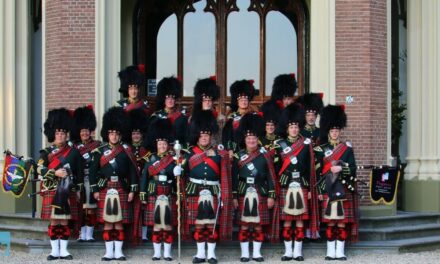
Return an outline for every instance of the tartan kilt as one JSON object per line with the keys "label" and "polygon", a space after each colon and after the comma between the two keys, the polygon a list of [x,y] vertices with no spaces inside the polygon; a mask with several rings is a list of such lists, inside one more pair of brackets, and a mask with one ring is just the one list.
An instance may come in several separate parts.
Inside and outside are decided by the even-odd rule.
{"label": "tartan kilt", "polygon": [[[52,213],[52,202],[56,192],[56,190],[53,190],[49,191],[43,192],[42,199],[41,219],[48,220],[52,219],[51,215]],[[71,211],[70,216],[71,217],[66,220],[78,220],[79,218],[79,208],[78,203],[76,199],[76,193],[74,192],[70,192],[69,195],[69,201],[70,209]]]}
{"label": "tartan kilt", "polygon": [[[271,218],[268,207],[267,201],[268,197],[264,197],[260,195],[257,191],[259,203],[258,210],[260,218],[260,225],[267,225],[271,224]],[[246,225],[249,223],[243,222],[241,220],[241,216],[243,212],[244,208],[244,200],[245,196],[240,196],[238,200],[239,205],[237,217],[237,222],[238,220],[239,225]]]}
{"label": "tartan kilt", "polygon": [[128,201],[128,193],[122,186],[119,182],[107,182],[107,187],[99,191],[99,197],[97,214],[97,218],[100,223],[104,223],[104,207],[106,194],[108,189],[113,188],[117,190],[119,196],[122,213],[122,219],[123,217],[122,223],[125,224],[132,223],[133,219],[133,209],[131,205]]}
{"label": "tartan kilt", "polygon": [[285,188],[281,188],[280,191],[279,201],[280,205],[280,210],[279,208],[280,214],[280,220],[283,221],[289,221],[304,220],[308,220],[310,219],[309,214],[309,206],[308,193],[308,189],[302,188],[303,193],[304,197],[304,203],[305,211],[303,214],[299,215],[290,215],[285,213],[283,209],[285,205],[288,188],[287,187]]}
{"label": "tartan kilt", "polygon": [[[195,195],[197,196],[187,196],[184,202],[185,204],[186,218],[185,220],[187,225],[195,225],[198,212],[198,203],[199,195]],[[215,213],[217,211],[218,201],[217,196],[213,196],[213,207]]]}
{"label": "tartan kilt", "polygon": [[171,187],[167,186],[156,186],[156,190],[157,196],[148,196],[147,202],[148,203],[143,205],[143,225],[146,226],[154,226],[154,215],[155,205],[157,197],[158,196],[162,194],[166,195],[168,197],[171,210],[171,225],[173,226],[177,226],[178,221],[177,220],[177,199],[175,194],[170,194]]}
{"label": "tartan kilt", "polygon": [[323,217],[327,208],[328,202],[328,196],[327,194],[323,195],[323,200],[321,203],[321,222],[325,223],[334,222],[352,223],[356,223],[355,215],[353,205],[353,195],[350,191],[346,191],[346,198],[343,202],[344,215],[345,215],[344,219],[338,220],[331,220]]}

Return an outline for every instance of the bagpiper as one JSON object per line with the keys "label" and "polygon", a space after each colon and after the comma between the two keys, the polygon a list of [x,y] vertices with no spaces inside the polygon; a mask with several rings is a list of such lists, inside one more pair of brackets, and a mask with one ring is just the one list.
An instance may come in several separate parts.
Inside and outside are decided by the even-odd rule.
{"label": "bagpiper", "polygon": [[165,77],[159,82],[157,86],[156,107],[157,111],[152,114],[150,121],[152,121],[157,118],[166,119],[168,118],[171,122],[173,126],[173,130],[177,140],[181,143],[184,143],[186,138],[186,130],[188,119],[186,109],[181,110],[177,109],[176,102],[182,95],[182,88],[181,81],[174,77]]}
{"label": "bagpiper", "polygon": [[281,74],[275,77],[272,88],[271,96],[271,100],[276,101],[278,105],[282,106],[282,108],[286,107],[290,104],[294,102],[294,96],[297,90],[297,83],[296,78],[294,73],[289,74]]}
{"label": "bagpiper", "polygon": [[322,213],[321,222],[327,224],[326,234],[327,240],[327,253],[325,259],[330,260],[336,259],[341,260],[346,260],[345,251],[345,241],[348,239],[352,241],[356,241],[358,237],[358,203],[356,193],[356,161],[351,143],[341,141],[340,137],[342,129],[346,127],[347,117],[345,113],[344,106],[330,105],[323,108],[320,120],[320,145],[314,148],[317,158],[317,174],[319,178],[318,185],[319,198],[322,200]]}
{"label": "bagpiper", "polygon": [[128,133],[130,127],[128,115],[121,107],[112,107],[103,115],[103,125],[101,131],[101,137],[106,142],[92,152],[92,165],[90,169],[90,176],[91,189],[96,200],[98,200],[98,221],[104,225],[103,238],[105,242],[106,252],[102,259],[104,261],[109,261],[113,259],[122,261],[127,260],[122,251],[123,243],[125,239],[123,224],[128,224],[132,223],[132,208],[130,202],[133,201],[135,193],[138,192],[138,179],[139,177],[135,158],[131,151],[129,146],[120,140],[129,138]]}
{"label": "bagpiper", "polygon": [[281,114],[282,110],[282,106],[278,104],[276,100],[269,100],[262,104],[261,109],[260,109],[264,119],[265,123],[265,134],[260,139],[260,145],[264,147],[269,153],[273,154],[274,144],[275,140],[279,139],[279,137],[276,133],[276,127],[278,123],[278,120]]}
{"label": "bagpiper", "polygon": [[[143,110],[138,108],[133,110],[128,113],[129,114],[131,127],[130,130],[131,135],[130,147],[136,160],[137,167],[140,173],[141,172],[151,152],[147,149],[145,140],[146,138],[149,125],[149,117]],[[142,216],[144,215],[143,211],[143,207],[140,200],[137,195],[134,200],[134,219],[138,219],[140,221],[134,223],[135,228],[141,228],[141,238],[144,243],[148,241],[147,235],[148,231],[148,227],[141,224],[143,223]]]}
{"label": "bagpiper", "polygon": [[172,127],[171,122],[167,119],[156,119],[150,126],[148,136],[148,146],[153,152],[148,158],[143,169],[140,187],[140,198],[144,206],[143,225],[153,227],[152,239],[154,252],[151,260],[156,261],[161,259],[161,247],[163,242],[163,256],[165,260],[172,261],[171,249],[177,224],[176,185],[175,175],[181,175],[180,168],[177,168],[176,174],[174,170],[178,162],[174,158],[173,154],[170,147],[173,142]]}
{"label": "bagpiper", "polygon": [[218,125],[211,110],[203,110],[196,118],[192,118],[189,128],[189,143],[191,146],[187,151],[183,165],[185,186],[184,191],[185,217],[184,234],[187,239],[193,226],[194,230],[193,237],[197,244],[197,253],[193,258],[193,263],[202,263],[207,259],[209,263],[214,264],[218,262],[215,253],[216,244],[218,240],[224,241],[231,240],[232,234],[232,205],[230,171],[230,161],[228,152],[224,150],[222,145],[212,145],[212,139],[218,131]]}
{"label": "bagpiper", "polygon": [[312,140],[314,146],[318,145],[319,135],[319,131],[320,131],[318,126],[316,126],[316,121],[319,114],[323,107],[323,103],[322,99],[323,97],[323,93],[307,93],[297,98],[296,102],[301,104],[305,111],[305,116],[306,122],[305,126],[301,130],[301,135]]}
{"label": "bagpiper", "polygon": [[252,113],[248,113],[241,118],[239,126],[236,132],[236,141],[241,150],[234,155],[232,167],[233,199],[234,208],[238,210],[238,216],[240,229],[239,234],[239,238],[241,249],[241,262],[247,262],[250,260],[249,247],[249,241],[252,240],[253,247],[252,260],[259,262],[265,261],[260,250],[265,237],[265,233],[262,227],[272,228],[271,241],[277,241],[279,226],[278,221],[271,221],[273,220],[269,210],[275,207],[276,190],[275,181],[275,173],[272,160],[270,156],[265,149],[261,148],[258,143],[258,138],[264,134],[264,121],[258,114]]}
{"label": "bagpiper", "polygon": [[258,93],[253,84],[255,80],[239,80],[241,81],[236,81],[230,86],[231,102],[230,104],[232,112],[228,116],[222,132],[222,142],[225,147],[229,152],[232,158],[232,153],[239,150],[238,144],[236,143],[234,138],[234,134],[239,125],[240,119],[247,113],[254,112],[250,104],[255,95]]}
{"label": "bagpiper", "polygon": [[80,235],[77,242],[94,242],[93,232],[97,222],[96,214],[97,202],[94,198],[90,188],[89,174],[92,156],[91,152],[100,146],[101,142],[92,138],[97,125],[96,117],[93,110],[93,106],[89,105],[90,106],[80,107],[75,109],[73,127],[70,136],[71,141],[73,142],[75,147],[79,152],[82,157],[84,172],[84,185],[82,198],[80,203],[82,210],[82,214],[80,214],[81,220],[80,218],[81,226]]}
{"label": "bagpiper", "polygon": [[116,102],[116,106],[122,107],[127,111],[131,111],[139,108],[143,110],[148,116],[151,115],[151,109],[149,104],[147,100],[142,98],[140,90],[145,84],[145,78],[144,74],[145,70],[145,66],[141,64],[139,65],[135,65],[129,66],[119,72],[118,76],[120,80],[120,85],[119,92],[124,97]]}
{"label": "bagpiper", "polygon": [[80,193],[83,186],[83,163],[78,150],[68,144],[68,134],[71,128],[72,122],[72,118],[69,112],[64,108],[50,110],[47,119],[44,124],[44,133],[49,141],[52,145],[40,151],[40,157],[38,163],[37,172],[42,179],[42,189],[40,192],[43,198],[42,201],[41,218],[50,221],[48,228],[48,233],[52,250],[46,260],[63,259],[73,260],[72,256],[67,250],[68,244],[68,240],[71,234],[68,221],[78,221],[78,210],[77,206],[80,198]]}
{"label": "bagpiper", "polygon": [[[288,105],[283,111],[277,129],[277,133],[282,138],[275,141],[275,151],[279,161],[276,166],[277,170],[277,177],[280,188],[280,219],[283,223],[282,237],[284,241],[285,248],[285,252],[281,259],[283,261],[288,261],[293,259],[297,261],[303,261],[302,246],[304,235],[304,227],[306,223],[310,225],[314,235],[318,229],[316,218],[318,213],[316,205],[313,198],[317,195],[313,188],[316,184],[313,149],[311,139],[300,136],[300,131],[303,127],[305,123],[305,114],[301,105],[295,103]],[[292,252],[292,240],[294,240],[293,247]]]}

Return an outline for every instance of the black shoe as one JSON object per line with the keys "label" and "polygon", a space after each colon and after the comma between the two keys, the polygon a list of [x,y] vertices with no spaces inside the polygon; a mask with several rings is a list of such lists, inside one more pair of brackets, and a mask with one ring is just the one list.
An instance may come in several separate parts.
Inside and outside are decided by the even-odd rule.
{"label": "black shoe", "polygon": [[51,255],[48,255],[47,260],[49,261],[59,259],[59,257],[55,257]]}
{"label": "black shoe", "polygon": [[173,258],[169,257],[165,257],[164,260],[167,261],[173,261]]}
{"label": "black shoe", "polygon": [[159,257],[160,258],[156,257],[152,257],[153,262],[154,261],[158,261],[162,259]]}
{"label": "black shoe", "polygon": [[[85,240],[85,242],[95,242],[97,240],[93,239],[87,239],[89,240]],[[83,242],[84,242],[84,241],[83,240]]]}
{"label": "black shoe", "polygon": [[196,264],[197,263],[202,263],[206,262],[206,259],[199,258],[197,257],[193,257],[192,263]]}
{"label": "black shoe", "polygon": [[309,243],[313,240],[307,237],[304,237],[303,240],[304,243]]}
{"label": "black shoe", "polygon": [[111,258],[103,257],[102,256],[101,261],[110,261],[114,259]]}
{"label": "black shoe", "polygon": [[148,239],[142,239],[143,244],[144,243],[147,243],[148,241]]}
{"label": "black shoe", "polygon": [[259,262],[263,262],[264,260],[264,258],[263,257],[260,257],[256,258],[252,258],[254,261]]}
{"label": "black shoe", "polygon": [[330,260],[334,260],[336,259],[328,256],[327,257],[326,255],[325,260],[332,261]]}
{"label": "black shoe", "polygon": [[71,255],[66,255],[68,256],[60,257],[60,259],[67,260],[73,260],[73,256]]}
{"label": "black shoe", "polygon": [[346,261],[347,259],[347,258],[345,255],[344,257],[336,258],[336,260],[342,261]]}
{"label": "black shoe", "polygon": [[299,256],[295,258],[292,258],[296,261],[304,261],[304,257],[303,256]]}
{"label": "black shoe", "polygon": [[241,257],[240,260],[240,262],[249,262],[250,260],[250,258]]}
{"label": "black shoe", "polygon": [[217,264],[218,263],[217,259],[213,258],[209,258],[211,259],[208,259],[208,263],[213,264]]}
{"label": "black shoe", "polygon": [[293,257],[283,256],[281,257],[281,261],[289,261],[293,259]]}
{"label": "black shoe", "polygon": [[118,258],[114,258],[114,260],[122,261],[126,261],[126,257],[124,256],[122,256]]}
{"label": "black shoe", "polygon": [[87,241],[82,239],[77,239],[77,242],[81,243]]}

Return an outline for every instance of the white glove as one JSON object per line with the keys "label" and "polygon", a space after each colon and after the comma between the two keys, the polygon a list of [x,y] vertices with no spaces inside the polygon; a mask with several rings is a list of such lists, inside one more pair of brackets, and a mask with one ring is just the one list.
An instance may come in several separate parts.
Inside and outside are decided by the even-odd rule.
{"label": "white glove", "polygon": [[174,176],[176,176],[176,177],[181,175],[182,171],[181,165],[178,165],[174,167],[173,172]]}

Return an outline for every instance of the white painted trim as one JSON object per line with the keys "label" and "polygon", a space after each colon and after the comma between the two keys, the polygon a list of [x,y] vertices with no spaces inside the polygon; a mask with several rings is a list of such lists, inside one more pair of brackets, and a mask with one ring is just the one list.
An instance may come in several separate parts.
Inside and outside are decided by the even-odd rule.
{"label": "white painted trim", "polygon": [[105,110],[105,40],[105,0],[96,0],[95,3],[95,77],[95,113],[97,117],[97,126],[96,133],[98,139],[99,132],[101,127],[102,117]]}
{"label": "white painted trim", "polygon": [[[46,99],[45,101],[46,95],[46,0],[42,0],[42,24],[41,22],[42,35],[41,40],[42,38],[42,43],[41,47],[42,49],[41,62],[42,60],[41,77],[42,82],[41,89],[41,112],[41,124],[43,124],[46,118]],[[41,133],[42,141],[41,139],[42,144],[42,148],[43,146],[43,149],[47,142],[44,133]]]}

